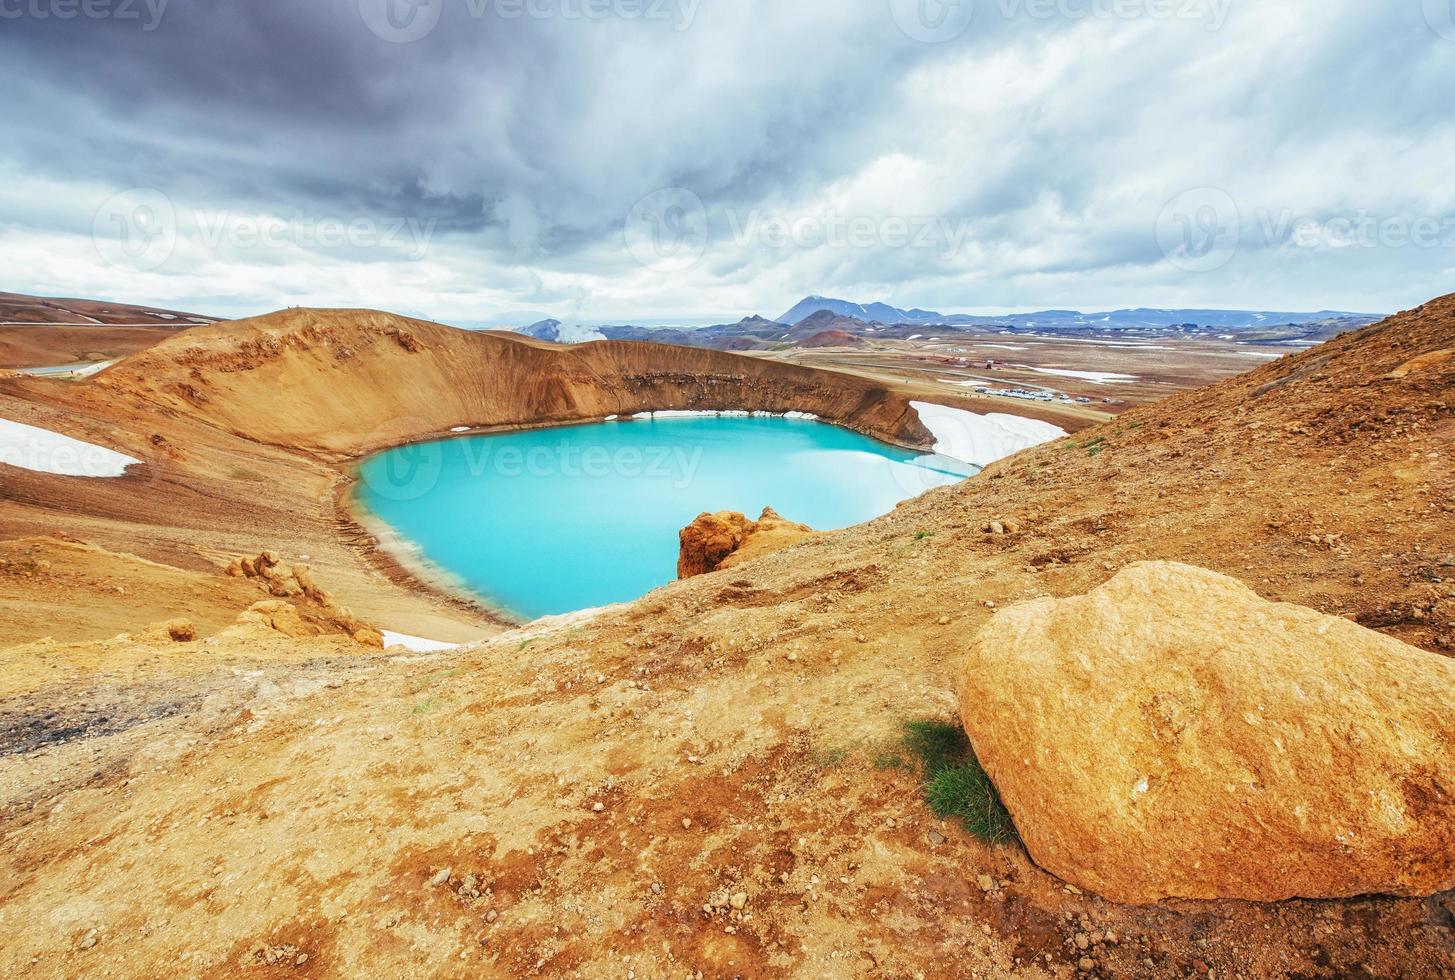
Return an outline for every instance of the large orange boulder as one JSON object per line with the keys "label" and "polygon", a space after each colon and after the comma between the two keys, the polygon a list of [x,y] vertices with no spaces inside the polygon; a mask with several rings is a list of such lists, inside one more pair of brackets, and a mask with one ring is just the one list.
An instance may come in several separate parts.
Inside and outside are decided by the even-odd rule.
{"label": "large orange boulder", "polygon": [[813,535],[811,527],[784,519],[771,508],[765,508],[757,522],[751,521],[743,514],[734,512],[704,513],[680,532],[679,578],[687,578],[734,566],[788,547]]}
{"label": "large orange boulder", "polygon": [[1423,896],[1455,885],[1455,663],[1349,622],[1299,606],[1267,602],[1236,580],[1202,569],[1162,562],[1133,565],[1084,597],[1034,600],[999,612],[978,634],[961,669],[960,713],[977,755],[997,787],[1032,858],[1054,875],[1117,902],[1147,903],[1170,897],[1272,901],[1294,897],[1331,898],[1376,893]]}

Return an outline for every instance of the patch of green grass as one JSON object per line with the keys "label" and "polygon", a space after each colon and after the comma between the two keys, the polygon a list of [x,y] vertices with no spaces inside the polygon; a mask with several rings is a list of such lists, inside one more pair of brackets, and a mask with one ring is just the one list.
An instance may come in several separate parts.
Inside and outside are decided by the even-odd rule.
{"label": "patch of green grass", "polygon": [[899,751],[888,750],[879,752],[875,756],[873,763],[876,770],[887,770],[906,771],[910,768],[910,764]]}
{"label": "patch of green grass", "polygon": [[1090,459],[1100,455],[1105,450],[1105,446],[1097,445],[1099,446],[1089,447],[1087,454]]}
{"label": "patch of green grass", "polygon": [[1017,835],[1011,818],[994,786],[977,759],[967,737],[959,725],[933,720],[905,722],[904,747],[921,761],[923,776],[923,793],[927,804],[939,818],[955,817],[966,830],[987,843],[997,844],[1015,840]]}
{"label": "patch of green grass", "polygon": [[440,681],[452,678],[458,675],[462,672],[460,668],[454,668],[434,672],[417,679],[413,682],[412,693],[419,693],[433,686]]}
{"label": "patch of green grass", "polygon": [[422,699],[414,705],[411,713],[416,716],[425,715],[435,710],[441,706],[442,702],[438,699],[430,697]]}
{"label": "patch of green grass", "polygon": [[920,530],[915,533],[914,538],[918,541],[922,541],[934,536],[933,532],[925,530]]}
{"label": "patch of green grass", "polygon": [[925,786],[926,801],[936,815],[942,818],[953,816],[973,835],[988,843],[997,844],[1016,839],[1016,831],[1009,815],[992,783],[976,760],[956,766],[948,766],[935,773]]}
{"label": "patch of green grass", "polygon": [[833,747],[815,747],[809,755],[816,766],[823,769],[835,768],[847,758],[852,750],[852,746],[837,746]]}

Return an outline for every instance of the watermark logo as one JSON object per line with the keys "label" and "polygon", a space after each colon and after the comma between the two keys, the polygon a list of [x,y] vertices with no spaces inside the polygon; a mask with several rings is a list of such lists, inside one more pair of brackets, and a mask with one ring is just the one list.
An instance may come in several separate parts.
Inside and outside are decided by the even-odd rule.
{"label": "watermark logo", "polygon": [[955,40],[968,30],[974,17],[975,0],[889,0],[890,11],[894,21],[900,30],[911,39],[928,44],[940,44]]}
{"label": "watermark logo", "polygon": [[372,446],[399,444],[399,448],[384,452],[366,461],[359,469],[360,478],[367,489],[378,499],[400,502],[420,500],[438,487],[444,468],[444,446],[440,441],[414,442],[410,440],[433,428],[429,422],[418,418],[400,418],[390,420],[370,434],[363,443]]}
{"label": "watermark logo", "polygon": [[359,13],[368,29],[382,40],[392,43],[408,43],[420,40],[431,34],[440,22],[445,0],[358,0]]}
{"label": "watermark logo", "polygon": [[159,27],[171,0],[0,0],[0,20],[68,21],[77,19],[118,21],[138,24],[144,32],[153,32]]}
{"label": "watermark logo", "polygon": [[705,254],[708,236],[708,221],[706,209],[700,197],[688,189],[676,187],[656,191],[640,199],[628,213],[624,227],[625,244],[631,255],[646,268],[665,273],[686,271],[696,265]]}
{"label": "watermark logo", "polygon": [[1428,25],[1434,32],[1445,40],[1455,42],[1455,0],[1422,0],[1424,17]]}
{"label": "watermark logo", "polygon": [[149,271],[159,268],[172,256],[177,244],[177,215],[170,199],[158,189],[138,188],[121,192],[108,199],[96,212],[93,219],[93,242],[101,259],[111,265],[136,271]]}
{"label": "watermark logo", "polygon": [[1226,266],[1238,251],[1241,235],[1241,217],[1236,202],[1227,192],[1219,188],[1207,187],[1186,191],[1170,201],[1160,212],[1156,225],[1156,239],[1163,254],[1172,265],[1187,272],[1211,272]]}

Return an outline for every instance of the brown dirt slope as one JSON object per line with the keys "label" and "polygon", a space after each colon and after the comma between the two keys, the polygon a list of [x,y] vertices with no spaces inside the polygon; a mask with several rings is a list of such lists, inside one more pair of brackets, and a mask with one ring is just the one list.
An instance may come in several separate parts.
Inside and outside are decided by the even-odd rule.
{"label": "brown dirt slope", "polygon": [[[1232,575],[1264,596],[1347,617],[1436,653],[1455,647],[1455,363],[1427,355],[1455,347],[1455,296],[1220,385],[1132,411],[1116,422],[994,465],[983,476],[907,503],[885,518],[723,572],[676,583],[591,621],[539,626],[452,653],[422,657],[351,657],[299,640],[318,660],[220,671],[173,684],[46,688],[0,702],[0,727],[24,734],[23,751],[0,760],[0,975],[68,976],[108,969],[120,974],[392,975],[895,976],[1455,976],[1452,897],[1260,904],[1176,902],[1135,909],[1066,890],[1014,845],[989,848],[924,809],[913,774],[897,766],[899,725],[908,718],[954,718],[954,665],[994,607],[1034,596],[1082,594],[1136,560],[1178,560]],[[209,395],[228,419],[235,386],[230,378]],[[271,417],[288,391],[251,389]],[[995,518],[1012,520],[1014,534],[983,533]]]}
{"label": "brown dirt slope", "polygon": [[331,455],[352,455],[462,426],[501,427],[573,422],[650,410],[745,409],[812,412],[883,439],[918,447],[931,441],[907,399],[872,381],[713,351],[634,342],[604,342],[562,347],[493,332],[472,332],[370,311],[289,310],[264,317],[186,332],[120,364],[97,379],[109,391],[205,419],[247,438]]}
{"label": "brown dirt slope", "polygon": [[42,297],[0,291],[0,323],[131,325],[154,323],[165,324],[183,321],[181,325],[190,326],[196,323],[213,321],[217,318],[162,308],[116,303],[98,300]]}
{"label": "brown dirt slope", "polygon": [[72,327],[54,326],[22,327],[0,326],[0,369],[46,367],[75,363],[82,364],[111,360],[138,352],[176,333],[178,328],[157,326],[141,327]]}

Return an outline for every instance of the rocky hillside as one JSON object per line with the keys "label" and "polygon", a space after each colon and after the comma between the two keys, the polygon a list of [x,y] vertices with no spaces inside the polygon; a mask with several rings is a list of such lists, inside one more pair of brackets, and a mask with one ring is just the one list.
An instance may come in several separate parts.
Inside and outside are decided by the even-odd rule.
{"label": "rocky hillside", "polygon": [[[670,976],[1455,976],[1453,896],[1249,904],[1230,900],[1119,905],[1050,875],[1015,841],[990,846],[928,810],[902,737],[906,721],[955,722],[966,651],[995,612],[1026,600],[1086,595],[1137,561],[1177,561],[1229,576],[1259,596],[1347,619],[1435,655],[1455,651],[1455,297],[1448,297],[1220,385],[1131,411],[1113,423],[1002,461],[963,485],[931,492],[877,521],[670,586],[588,620],[543,623],[448,653],[402,656],[343,650],[330,638],[31,644],[2,652],[6,671],[58,662],[93,669],[59,687],[39,669],[0,703],[0,730],[26,732],[25,746],[0,760],[0,974],[175,973]],[[182,368],[134,365],[94,395],[243,425],[253,404],[261,436],[331,451],[369,425],[348,419],[349,406],[381,411],[352,388],[334,404],[310,375],[283,368],[263,330],[221,333]],[[306,355],[316,376],[377,381],[400,412],[427,409],[410,384],[440,394],[469,373],[463,353],[430,334],[376,320],[364,350]],[[616,379],[641,371],[629,346],[598,345],[566,354],[617,367]],[[291,464],[281,448],[241,441],[283,490]],[[105,525],[87,514],[53,502],[47,517],[82,534]],[[565,379],[540,404],[585,407]],[[1026,720],[1015,705],[980,723],[1013,731]],[[181,680],[157,681],[173,658],[193,665]],[[322,394],[310,413],[287,385]],[[50,483],[25,488],[38,511]],[[111,665],[146,662],[142,679]],[[217,670],[196,673],[202,655],[218,657]],[[253,510],[244,528],[258,534],[265,516]]]}

